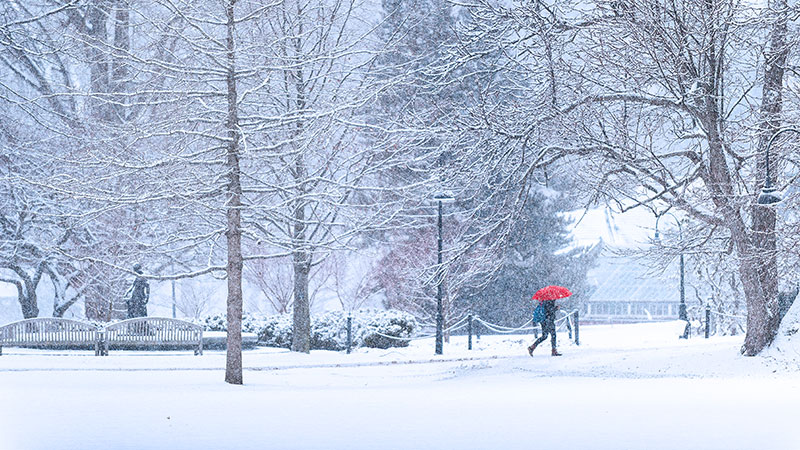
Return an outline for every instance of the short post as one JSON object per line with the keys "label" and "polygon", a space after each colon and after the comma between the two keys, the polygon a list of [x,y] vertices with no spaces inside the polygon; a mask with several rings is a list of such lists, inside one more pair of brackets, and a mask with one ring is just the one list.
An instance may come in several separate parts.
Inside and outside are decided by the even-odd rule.
{"label": "short post", "polygon": [[468,350],[472,350],[472,315],[471,312],[468,316],[467,328],[468,332]]}
{"label": "short post", "polygon": [[571,320],[572,320],[568,314],[566,318],[565,322],[568,333],[568,337],[571,341],[573,338],[573,328],[571,324]]}
{"label": "short post", "polygon": [[475,328],[476,338],[479,341],[481,337],[481,327],[479,322]]}
{"label": "short post", "polygon": [[100,356],[108,356],[108,346],[106,332],[105,330],[99,330],[97,333],[99,352]]}
{"label": "short post", "polygon": [[580,345],[579,340],[579,310],[576,309],[574,313],[574,331],[575,343],[576,345]]}
{"label": "short post", "polygon": [[352,316],[348,313],[346,329],[347,333],[347,354],[351,354],[352,342]]}
{"label": "short post", "polygon": [[711,305],[707,304],[705,310],[705,338],[708,339],[710,334],[710,306]]}

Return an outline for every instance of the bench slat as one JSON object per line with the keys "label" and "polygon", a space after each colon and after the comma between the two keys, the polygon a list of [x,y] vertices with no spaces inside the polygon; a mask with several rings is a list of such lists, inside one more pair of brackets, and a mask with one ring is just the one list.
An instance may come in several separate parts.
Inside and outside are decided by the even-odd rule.
{"label": "bench slat", "polygon": [[2,355],[2,346],[29,346],[45,348],[52,348],[61,345],[93,345],[97,354],[107,354],[108,346],[118,345],[158,347],[180,345],[192,346],[196,355],[201,355],[203,350],[202,337],[202,327],[196,324],[178,319],[145,317],[145,318],[130,319],[109,325],[102,330],[94,324],[61,318],[41,318],[27,319],[9,324],[0,327],[0,355]]}
{"label": "bench slat", "polygon": [[149,317],[130,319],[107,326],[105,330],[106,336],[104,344],[105,350],[114,345],[145,347],[157,347],[183,345],[194,347],[196,356],[202,354],[202,327],[193,323],[177,319]]}
{"label": "bench slat", "polygon": [[0,327],[0,346],[29,346],[45,348],[63,345],[87,345],[96,346],[98,328],[93,324],[62,318],[33,318],[12,323]]}

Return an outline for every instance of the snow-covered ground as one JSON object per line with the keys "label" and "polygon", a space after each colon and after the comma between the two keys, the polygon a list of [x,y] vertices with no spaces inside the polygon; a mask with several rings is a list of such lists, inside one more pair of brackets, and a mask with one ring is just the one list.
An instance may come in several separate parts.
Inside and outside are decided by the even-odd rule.
{"label": "snow-covered ground", "polygon": [[738,353],[742,337],[679,340],[680,322],[626,325],[582,326],[580,347],[567,343],[565,334],[560,334],[563,357],[550,357],[548,342],[530,358],[525,349],[533,336],[485,336],[468,352],[465,337],[453,337],[442,356],[434,356],[432,340],[417,341],[405,349],[359,350],[352,354],[316,351],[307,356],[277,349],[261,349],[244,352],[245,385],[234,386],[223,383],[225,352],[209,351],[197,358],[189,352],[113,352],[107,357],[94,357],[91,352],[53,352],[5,348],[0,359],[0,450],[77,449],[678,449],[800,449],[800,431],[794,428],[800,417],[800,368],[775,357],[743,358]]}

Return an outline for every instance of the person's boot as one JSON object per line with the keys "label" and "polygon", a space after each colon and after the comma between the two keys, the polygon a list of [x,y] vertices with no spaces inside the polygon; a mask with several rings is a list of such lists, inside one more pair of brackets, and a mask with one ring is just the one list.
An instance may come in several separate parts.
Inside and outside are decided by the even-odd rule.
{"label": "person's boot", "polygon": [[551,356],[562,356],[562,354],[558,352],[556,348],[553,348],[551,352]]}
{"label": "person's boot", "polygon": [[527,348],[528,352],[530,356],[533,356],[533,352],[537,346],[537,344],[535,343],[533,344]]}

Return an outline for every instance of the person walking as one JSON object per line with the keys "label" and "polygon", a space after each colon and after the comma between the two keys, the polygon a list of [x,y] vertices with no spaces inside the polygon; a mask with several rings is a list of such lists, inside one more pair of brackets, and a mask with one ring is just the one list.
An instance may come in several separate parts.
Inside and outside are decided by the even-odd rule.
{"label": "person walking", "polygon": [[533,356],[533,351],[543,342],[550,336],[551,342],[551,356],[562,356],[562,354],[557,351],[557,342],[555,320],[556,311],[560,308],[556,304],[555,300],[549,300],[547,301],[541,300],[540,305],[544,310],[544,319],[540,322],[541,326],[542,334],[532,345],[528,347],[528,352],[530,356]]}
{"label": "person walking", "polygon": [[540,289],[533,295],[532,300],[539,301],[537,308],[543,309],[542,314],[537,314],[536,309],[534,312],[534,321],[541,324],[542,335],[528,348],[529,355],[533,357],[533,352],[539,344],[545,341],[549,335],[551,339],[551,356],[563,356],[558,352],[556,342],[557,342],[556,333],[555,318],[556,312],[560,307],[556,305],[555,300],[571,296],[572,294],[567,288],[560,286],[551,286]]}

